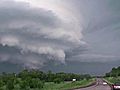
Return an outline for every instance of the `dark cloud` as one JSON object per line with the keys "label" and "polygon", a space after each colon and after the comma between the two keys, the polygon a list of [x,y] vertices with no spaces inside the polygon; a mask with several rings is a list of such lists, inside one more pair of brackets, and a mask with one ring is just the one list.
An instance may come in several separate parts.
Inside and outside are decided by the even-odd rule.
{"label": "dark cloud", "polygon": [[[19,2],[12,0],[8,1],[6,0],[2,0],[0,4],[1,5],[0,10],[0,42],[3,46],[2,47],[3,49],[7,45],[9,48],[14,47],[18,48],[19,53],[17,53],[13,51],[13,54],[5,52],[6,53],[2,53],[1,51],[1,61],[7,61],[13,63],[22,65],[26,67],[33,68],[39,68],[45,65],[44,64],[44,63],[50,60],[53,60],[57,62],[65,63],[66,52],[67,52],[71,49],[78,47],[84,43],[81,39],[81,30],[78,30],[78,27],[75,27],[76,29],[69,23],[68,23],[59,17],[54,11],[43,8],[34,7],[30,6],[30,4],[26,2]],[[9,8],[8,6],[9,4]]]}
{"label": "dark cloud", "polygon": [[[120,23],[119,18],[120,20],[120,13],[119,0],[90,0],[92,1],[86,0],[65,0],[62,2],[58,0],[60,2],[59,7],[49,8],[50,6],[39,7],[38,6],[34,7],[28,1],[34,2],[33,0],[27,0],[27,1],[21,0],[24,2],[18,2],[18,0],[2,0],[0,3],[0,45],[1,43],[0,50],[0,54],[1,62],[8,62],[14,64],[18,64],[24,67],[35,68],[41,68],[46,66],[46,68],[49,67],[50,63],[54,64],[59,66],[58,62],[64,63],[65,65],[59,67],[60,68],[55,68],[56,70],[66,66],[67,65],[72,67],[71,68],[75,66],[74,62],[80,62],[78,67],[82,67],[80,63],[105,63],[110,62],[118,62],[120,59],[119,55],[120,51]],[[81,69],[85,71],[84,67]],[[111,68],[112,66],[110,63],[111,67],[108,68]],[[65,69],[68,70],[68,68]],[[87,64],[86,67],[87,69]]]}

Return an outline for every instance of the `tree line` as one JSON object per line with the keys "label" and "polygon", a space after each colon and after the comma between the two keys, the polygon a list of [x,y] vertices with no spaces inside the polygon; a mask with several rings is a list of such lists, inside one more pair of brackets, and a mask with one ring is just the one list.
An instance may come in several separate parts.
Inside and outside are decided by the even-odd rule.
{"label": "tree line", "polygon": [[113,69],[109,72],[105,74],[107,75],[104,76],[109,77],[116,77],[120,76],[120,66],[118,67],[114,68],[116,67],[112,68]]}
{"label": "tree line", "polygon": [[54,73],[50,71],[46,72],[46,73],[42,71],[36,70],[26,70],[28,69],[24,70],[16,74],[17,73],[2,73],[0,76],[0,90],[25,90],[36,89],[36,88],[40,90],[42,88],[43,88],[45,83],[47,82],[51,82],[58,83],[58,84],[62,82],[68,81],[72,81],[72,79],[81,80],[85,79],[89,79],[92,77],[88,74],[83,75],[71,73],[60,72],[58,73]]}

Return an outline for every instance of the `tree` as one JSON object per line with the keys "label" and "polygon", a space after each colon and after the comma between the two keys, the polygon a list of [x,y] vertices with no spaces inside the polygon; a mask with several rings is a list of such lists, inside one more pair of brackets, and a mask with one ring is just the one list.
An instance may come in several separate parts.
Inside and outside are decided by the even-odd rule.
{"label": "tree", "polygon": [[14,84],[13,80],[8,80],[7,84],[6,85],[6,89],[9,90],[13,90],[14,88]]}
{"label": "tree", "polygon": [[0,79],[0,87],[3,87],[4,86],[4,82]]}
{"label": "tree", "polygon": [[55,74],[50,71],[48,71],[47,76],[47,80],[48,82],[52,82],[54,80],[55,76]]}
{"label": "tree", "polygon": [[25,80],[23,81],[21,81],[19,85],[20,85],[20,89],[22,90],[27,89],[29,85],[27,81]]}
{"label": "tree", "polygon": [[35,89],[35,88],[39,88],[39,89],[43,88],[44,84],[44,82],[43,82],[38,79],[31,79],[29,85],[29,87]]}
{"label": "tree", "polygon": [[58,84],[64,81],[60,78],[55,78],[53,81],[53,82]]}
{"label": "tree", "polygon": [[29,84],[30,88],[37,88],[38,84],[39,81],[36,79],[31,79],[30,83]]}
{"label": "tree", "polygon": [[40,89],[43,88],[44,84],[44,82],[43,81],[39,81],[38,84],[38,86],[36,86]]}

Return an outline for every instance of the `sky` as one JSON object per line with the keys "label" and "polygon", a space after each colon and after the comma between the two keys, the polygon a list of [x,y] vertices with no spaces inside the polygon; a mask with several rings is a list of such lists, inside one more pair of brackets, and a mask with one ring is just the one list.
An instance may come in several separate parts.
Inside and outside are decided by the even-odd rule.
{"label": "sky", "polygon": [[119,7],[120,0],[0,0],[0,72],[7,71],[7,72],[14,71],[19,71],[24,68],[35,69],[39,69],[44,71],[51,70],[55,72],[63,71],[67,72],[82,73],[99,74],[103,74],[108,71],[113,67],[119,66],[120,58],[120,18],[120,5]]}

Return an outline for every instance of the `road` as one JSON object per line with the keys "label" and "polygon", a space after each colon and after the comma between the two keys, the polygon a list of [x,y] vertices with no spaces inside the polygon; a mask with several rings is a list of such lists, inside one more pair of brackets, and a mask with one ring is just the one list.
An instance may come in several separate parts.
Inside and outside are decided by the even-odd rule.
{"label": "road", "polygon": [[103,85],[103,80],[99,78],[99,79],[96,80],[96,85],[90,87],[79,89],[74,89],[77,90],[111,90],[110,86],[108,85]]}

